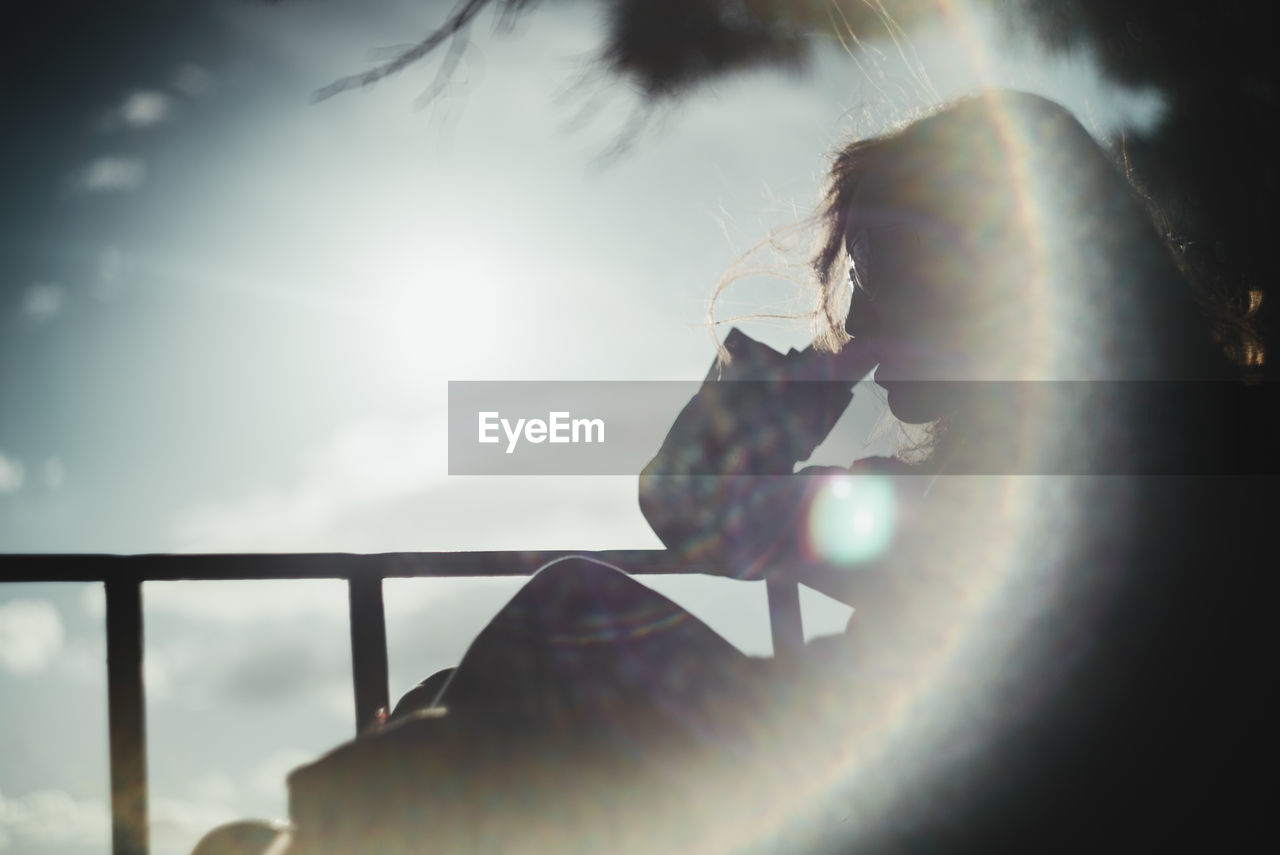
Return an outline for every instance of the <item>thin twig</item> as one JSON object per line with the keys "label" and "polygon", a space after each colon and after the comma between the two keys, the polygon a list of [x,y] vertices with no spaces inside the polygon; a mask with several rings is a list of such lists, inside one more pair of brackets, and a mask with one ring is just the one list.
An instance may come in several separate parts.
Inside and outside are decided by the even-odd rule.
{"label": "thin twig", "polygon": [[[432,52],[447,40],[456,40],[478,13],[489,4],[492,0],[463,0],[442,26],[432,32],[420,42],[408,48],[389,61],[365,72],[344,77],[320,89],[315,93],[314,100],[321,101],[343,92],[372,85],[396,73]],[[454,57],[452,50],[441,70],[451,72],[457,65],[461,55]],[[438,77],[431,87],[438,94],[445,86]]]}

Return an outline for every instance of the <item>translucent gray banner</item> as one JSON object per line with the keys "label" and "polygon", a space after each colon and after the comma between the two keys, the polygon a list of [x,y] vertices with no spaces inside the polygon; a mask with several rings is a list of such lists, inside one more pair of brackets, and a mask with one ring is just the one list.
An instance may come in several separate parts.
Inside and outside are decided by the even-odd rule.
{"label": "translucent gray banner", "polygon": [[972,382],[896,383],[887,391],[871,382],[792,380],[708,380],[704,382],[626,381],[453,381],[449,383],[449,474],[459,475],[787,475],[823,441],[854,396],[873,395],[898,410],[935,408],[948,414],[931,465],[943,474],[1210,475],[1280,474],[1280,401],[1276,384],[1243,385],[1205,382]]}

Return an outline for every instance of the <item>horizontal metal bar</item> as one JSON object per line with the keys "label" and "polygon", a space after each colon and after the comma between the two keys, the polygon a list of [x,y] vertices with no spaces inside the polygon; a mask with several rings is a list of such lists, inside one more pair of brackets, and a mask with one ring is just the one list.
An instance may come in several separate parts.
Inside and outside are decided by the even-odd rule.
{"label": "horizontal metal bar", "polygon": [[528,575],[548,561],[568,555],[585,555],[619,566],[634,574],[680,574],[713,572],[711,566],[690,564],[677,553],[660,550],[443,552],[364,554],[323,553],[307,554],[127,555],[0,555],[0,582],[94,582],[109,579],[131,579],[139,581],[289,579],[325,578],[348,579],[370,572],[385,578],[515,576]]}

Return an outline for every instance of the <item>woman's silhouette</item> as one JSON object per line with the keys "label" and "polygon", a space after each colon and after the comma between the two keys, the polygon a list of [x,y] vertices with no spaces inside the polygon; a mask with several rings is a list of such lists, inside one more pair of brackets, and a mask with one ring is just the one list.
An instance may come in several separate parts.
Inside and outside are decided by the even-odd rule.
{"label": "woman's silhouette", "polygon": [[[628,851],[867,850],[1010,851],[1243,840],[1255,804],[1236,761],[1256,737],[1246,695],[1256,683],[1255,567],[1223,550],[1226,534],[1246,544],[1256,507],[1238,479],[1192,479],[1208,453],[1223,472],[1240,473],[1260,441],[1242,412],[1203,412],[1204,390],[1239,381],[1226,325],[1181,274],[1130,186],[1073,116],[1044,98],[992,92],[943,109],[892,134],[851,144],[837,155],[819,221],[824,233],[814,266],[821,284],[819,346],[784,358],[734,333],[723,379],[708,378],[641,479],[641,509],[669,548],[739,578],[788,573],[854,605],[846,635],[767,662],[743,656],[704,624],[618,570],[587,559],[566,559],[542,569],[480,634],[437,699],[447,715],[402,720],[340,748],[289,776],[296,851]],[[832,427],[854,382],[873,367],[891,410],[902,421],[929,425],[929,444],[910,459],[878,459],[790,474]],[[850,536],[877,536],[872,548],[850,551],[820,514],[845,507]],[[869,484],[889,501],[857,508],[839,504]]]}

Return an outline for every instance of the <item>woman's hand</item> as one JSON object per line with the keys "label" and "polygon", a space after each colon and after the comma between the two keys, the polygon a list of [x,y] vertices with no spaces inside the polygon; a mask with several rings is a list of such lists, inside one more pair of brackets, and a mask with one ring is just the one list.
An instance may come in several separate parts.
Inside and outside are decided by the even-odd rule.
{"label": "woman's hand", "polygon": [[675,420],[661,449],[646,471],[651,474],[788,475],[825,439],[852,399],[852,386],[874,367],[874,356],[867,348],[851,346],[834,355],[811,348],[782,354],[732,328],[724,343],[732,358],[727,364],[715,362],[700,390]]}
{"label": "woman's hand", "polygon": [[864,348],[848,348],[836,355],[808,349],[781,354],[733,329],[724,343],[733,358],[727,366],[714,365],[701,389],[678,416],[660,450],[640,476],[641,511],[668,548],[680,551],[691,561],[709,560],[735,576],[758,576],[775,552],[794,552],[794,540],[815,479],[793,475],[796,462],[807,459],[828,434],[852,398],[851,386],[873,367],[872,355]]}

